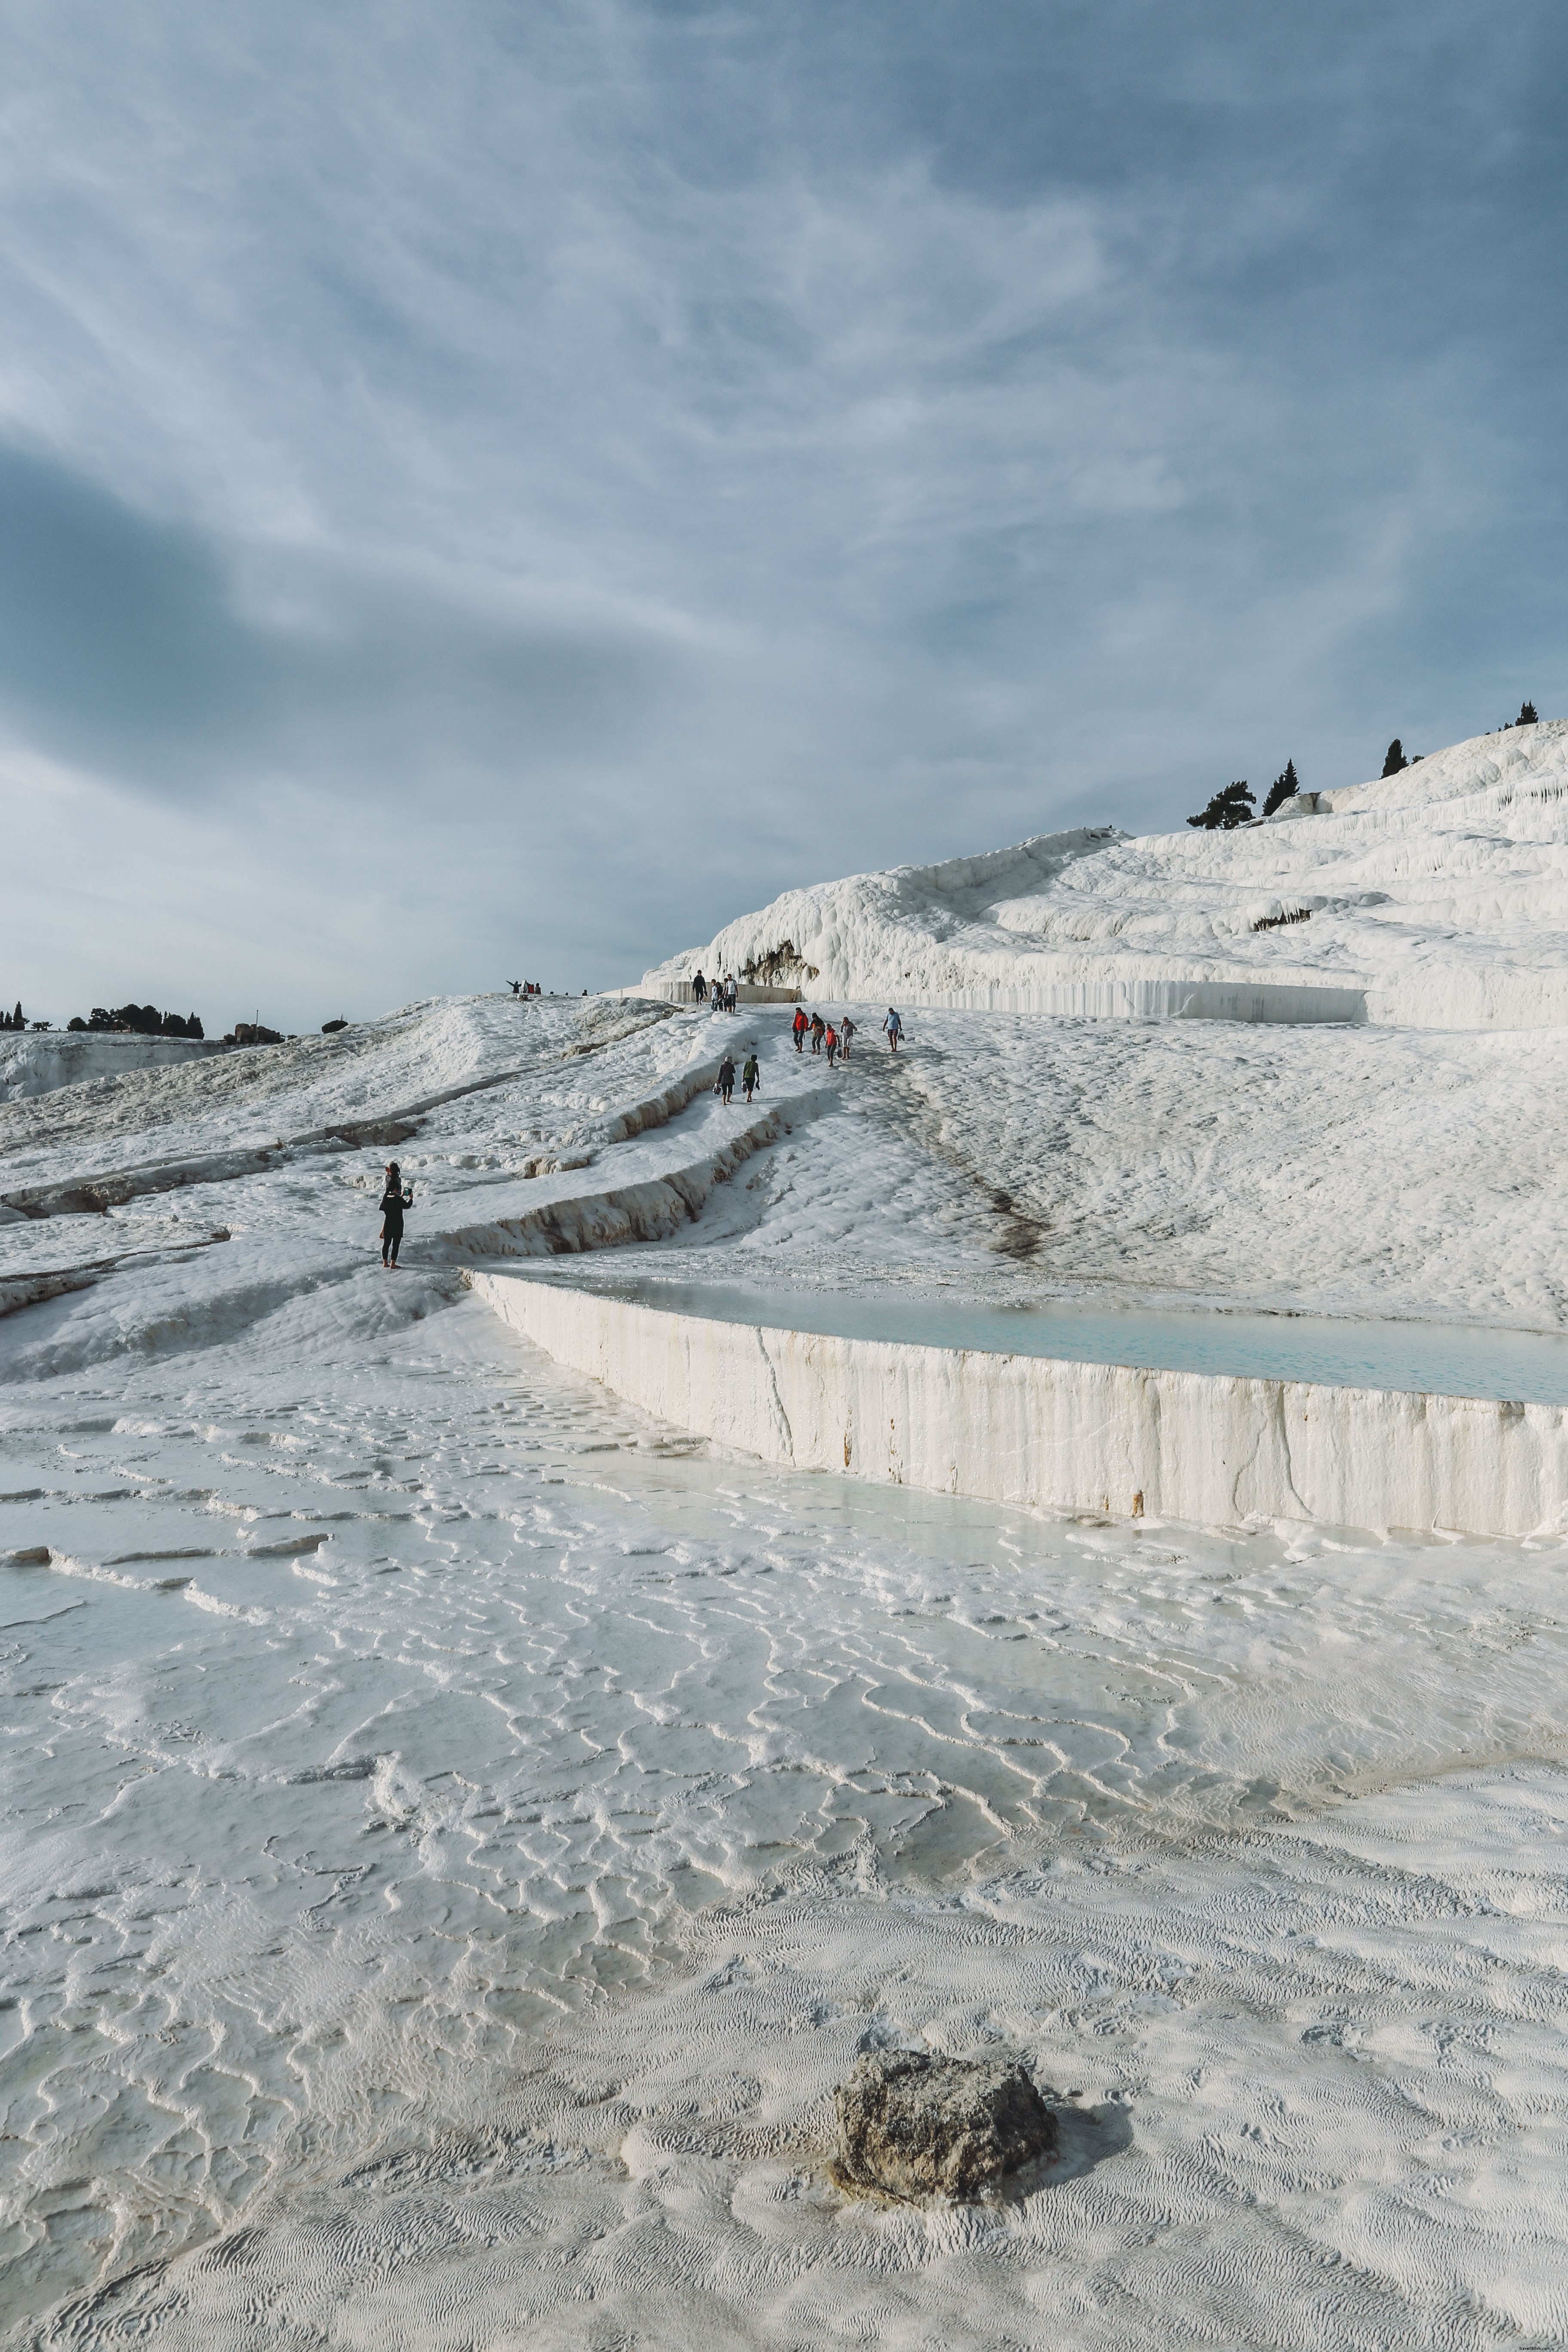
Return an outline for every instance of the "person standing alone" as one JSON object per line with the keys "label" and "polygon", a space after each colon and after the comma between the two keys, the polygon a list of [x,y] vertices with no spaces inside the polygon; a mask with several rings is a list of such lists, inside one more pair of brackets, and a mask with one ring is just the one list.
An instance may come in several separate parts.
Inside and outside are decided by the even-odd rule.
{"label": "person standing alone", "polygon": [[396,1269],[404,1226],[405,1210],[413,1204],[413,1187],[404,1188],[399,1164],[395,1162],[385,1167],[384,1192],[379,1207],[384,1219],[381,1234],[384,1267]]}
{"label": "person standing alone", "polygon": [[896,1055],[901,1033],[902,1025],[900,1017],[895,1009],[889,1007],[886,1020],[882,1025],[889,1040],[890,1051]]}

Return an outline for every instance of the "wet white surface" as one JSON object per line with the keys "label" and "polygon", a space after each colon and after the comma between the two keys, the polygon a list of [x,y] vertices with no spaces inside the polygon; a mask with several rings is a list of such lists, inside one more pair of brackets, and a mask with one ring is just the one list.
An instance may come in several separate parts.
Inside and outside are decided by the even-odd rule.
{"label": "wet white surface", "polygon": [[[554,1372],[469,1300],[449,1307],[415,1279],[399,1300],[428,1316],[361,1342],[344,1372],[342,1310],[295,1309],[288,1363],[242,1342],[180,1370],[7,1408],[4,1520],[8,2044],[3,2068],[5,2305],[16,2342],[338,2340],[432,2345],[540,2342],[1011,2341],[1270,2343],[1552,2341],[1568,2313],[1560,2209],[1568,1789],[1561,1766],[1563,1549],[1051,1523],[713,1459]],[[905,2216],[844,2205],[821,2173],[828,2091],[868,2033],[968,2052],[1000,2037],[1075,2099],[1068,2165],[994,2211]]]}

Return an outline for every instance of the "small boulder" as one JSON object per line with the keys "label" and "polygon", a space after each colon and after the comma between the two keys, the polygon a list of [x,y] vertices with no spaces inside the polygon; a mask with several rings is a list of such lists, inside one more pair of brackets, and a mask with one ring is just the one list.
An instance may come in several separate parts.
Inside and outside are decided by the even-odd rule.
{"label": "small boulder", "polygon": [[965,2062],[895,2050],[863,2054],[837,2093],[839,2176],[845,2184],[872,2188],[904,2200],[932,2196],[965,2200],[1011,2171],[1056,2151],[1058,2137],[1055,2120],[1026,2070],[1016,2061]]}

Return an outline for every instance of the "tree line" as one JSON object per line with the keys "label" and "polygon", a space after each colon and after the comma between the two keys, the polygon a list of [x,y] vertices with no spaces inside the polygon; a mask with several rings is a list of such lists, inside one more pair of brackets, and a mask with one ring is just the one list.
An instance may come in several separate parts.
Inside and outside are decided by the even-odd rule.
{"label": "tree line", "polygon": [[199,1039],[205,1036],[202,1022],[194,1012],[184,1017],[174,1012],[162,1013],[153,1004],[139,1005],[132,1002],[117,1008],[93,1007],[86,1021],[77,1015],[67,1025],[71,1032],[125,1034]]}

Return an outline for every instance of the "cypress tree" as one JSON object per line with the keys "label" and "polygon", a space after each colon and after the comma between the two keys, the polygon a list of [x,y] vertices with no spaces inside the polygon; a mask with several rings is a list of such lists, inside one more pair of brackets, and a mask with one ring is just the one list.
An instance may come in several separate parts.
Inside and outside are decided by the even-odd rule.
{"label": "cypress tree", "polygon": [[1394,738],[1389,745],[1382,772],[1382,779],[1387,779],[1404,771],[1409,764],[1404,753],[1400,739]]}
{"label": "cypress tree", "polygon": [[1292,759],[1288,759],[1287,767],[1276,779],[1271,786],[1265,801],[1263,814],[1265,817],[1272,815],[1286,800],[1296,795],[1300,789],[1299,781]]}

